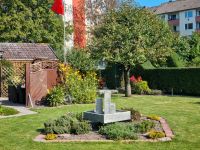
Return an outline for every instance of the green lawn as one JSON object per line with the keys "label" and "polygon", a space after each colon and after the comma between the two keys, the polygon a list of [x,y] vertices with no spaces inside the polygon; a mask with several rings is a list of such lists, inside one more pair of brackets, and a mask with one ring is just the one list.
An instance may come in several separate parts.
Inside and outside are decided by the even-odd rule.
{"label": "green lawn", "polygon": [[43,122],[51,118],[53,119],[57,117],[62,115],[67,112],[79,112],[92,109],[94,108],[94,105],[78,105],[66,106],[59,108],[45,108],[36,110],[38,114],[16,118],[2,119],[0,121],[0,149],[3,150],[48,150],[66,150],[70,149],[75,150],[99,150],[97,149],[106,150],[129,150],[127,149],[134,150],[186,150],[200,150],[200,98],[184,97],[151,96],[134,96],[130,98],[126,98],[119,96],[113,97],[113,101],[117,103],[118,108],[125,107],[133,107],[138,110],[142,113],[147,115],[150,114],[156,114],[166,118],[171,128],[172,128],[176,135],[175,139],[171,142],[161,143],[151,143],[137,142],[129,144],[124,144],[119,142],[111,143],[41,143],[33,142],[32,139],[40,133],[40,129],[43,128]]}

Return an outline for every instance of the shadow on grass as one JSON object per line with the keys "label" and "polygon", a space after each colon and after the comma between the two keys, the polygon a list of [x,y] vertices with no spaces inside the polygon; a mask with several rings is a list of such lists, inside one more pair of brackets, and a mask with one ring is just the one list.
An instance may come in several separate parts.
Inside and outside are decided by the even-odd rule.
{"label": "shadow on grass", "polygon": [[37,132],[43,134],[45,133],[44,129],[36,129]]}
{"label": "shadow on grass", "polygon": [[199,104],[200,106],[200,102],[196,102],[193,104]]}

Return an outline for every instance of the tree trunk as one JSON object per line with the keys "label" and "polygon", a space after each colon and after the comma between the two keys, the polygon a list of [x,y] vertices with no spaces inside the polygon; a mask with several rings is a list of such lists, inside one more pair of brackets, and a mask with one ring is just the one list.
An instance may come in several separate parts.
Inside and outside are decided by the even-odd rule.
{"label": "tree trunk", "polygon": [[130,67],[125,67],[124,70],[124,74],[125,88],[125,97],[130,97],[131,95],[131,90],[130,77]]}

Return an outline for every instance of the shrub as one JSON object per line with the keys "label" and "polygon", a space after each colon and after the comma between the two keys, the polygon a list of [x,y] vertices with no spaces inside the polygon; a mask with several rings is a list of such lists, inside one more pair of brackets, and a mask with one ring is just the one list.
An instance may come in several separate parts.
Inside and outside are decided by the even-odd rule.
{"label": "shrub", "polygon": [[88,103],[92,103],[94,102],[96,97],[97,83],[96,73],[94,72],[88,71],[88,72],[84,74],[77,70],[75,70],[69,66],[66,66],[68,71],[65,75],[66,77],[65,85],[67,86],[68,92],[71,96],[73,99],[73,103],[83,104]]}
{"label": "shrub", "polygon": [[151,90],[148,85],[147,81],[139,81],[141,82],[136,82],[131,84],[132,86],[132,92],[135,94],[147,94],[151,93]]}
{"label": "shrub", "polygon": [[132,108],[122,108],[122,110],[130,111],[131,113],[131,120],[134,121],[139,121],[141,117],[141,115],[139,111],[135,110]]}
{"label": "shrub", "polygon": [[151,121],[146,120],[140,123],[136,124],[135,123],[135,128],[137,132],[144,133],[148,132],[149,131],[153,128],[155,127],[155,123]]}
{"label": "shrub", "polygon": [[184,62],[182,58],[181,60],[181,57],[176,53],[174,51],[168,59],[167,62],[167,66],[170,67],[184,67],[185,66],[185,62]]}
{"label": "shrub", "polygon": [[69,113],[67,115],[60,117],[57,119],[48,121],[44,123],[44,130],[46,134],[50,133],[61,134],[67,133],[78,134],[84,134],[88,133],[91,129],[91,125],[87,122],[86,121],[82,121],[81,115],[77,114],[73,114]]}
{"label": "shrub", "polygon": [[5,116],[14,115],[20,113],[18,111],[12,108],[4,107],[0,105],[0,115]]}
{"label": "shrub", "polygon": [[133,139],[133,140],[137,139],[137,134],[136,136],[134,124],[130,123],[113,123],[115,124],[111,124],[103,126],[99,129],[99,133],[106,136],[109,139],[116,140],[120,140]]}
{"label": "shrub", "polygon": [[57,135],[53,134],[47,134],[45,137],[46,140],[55,140],[57,137]]}
{"label": "shrub", "polygon": [[160,117],[155,115],[151,115],[147,116],[147,119],[156,120],[156,121],[160,121]]}
{"label": "shrub", "polygon": [[165,133],[164,132],[152,130],[153,131],[151,131],[147,134],[147,138],[148,137],[152,139],[156,139],[165,137]]}
{"label": "shrub", "polygon": [[50,91],[47,96],[46,99],[49,106],[54,107],[60,105],[64,103],[65,96],[63,88],[60,86],[56,86],[51,90]]}
{"label": "shrub", "polygon": [[89,133],[92,129],[90,124],[88,122],[84,121],[80,122],[74,122],[71,130],[72,133],[75,134],[79,135],[80,134],[85,134]]}
{"label": "shrub", "polygon": [[86,50],[84,49],[74,49],[70,51],[69,51],[66,56],[66,57],[68,64],[70,64],[74,69],[78,69],[78,70],[86,72],[84,71],[87,71],[96,70],[96,66],[97,62],[96,60],[92,59],[90,53],[86,52]]}

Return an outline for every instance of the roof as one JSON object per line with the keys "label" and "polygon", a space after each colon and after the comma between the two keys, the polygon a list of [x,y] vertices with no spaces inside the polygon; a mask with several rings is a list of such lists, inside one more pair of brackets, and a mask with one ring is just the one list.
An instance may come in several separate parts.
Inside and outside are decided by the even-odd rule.
{"label": "roof", "polygon": [[176,12],[187,10],[193,9],[200,8],[200,0],[178,0],[176,1],[175,1],[164,3],[159,6],[149,8],[156,14],[162,14]]}
{"label": "roof", "polygon": [[0,43],[0,51],[4,52],[3,53],[3,58],[9,60],[30,60],[41,59],[58,60],[53,50],[48,44],[30,43]]}

